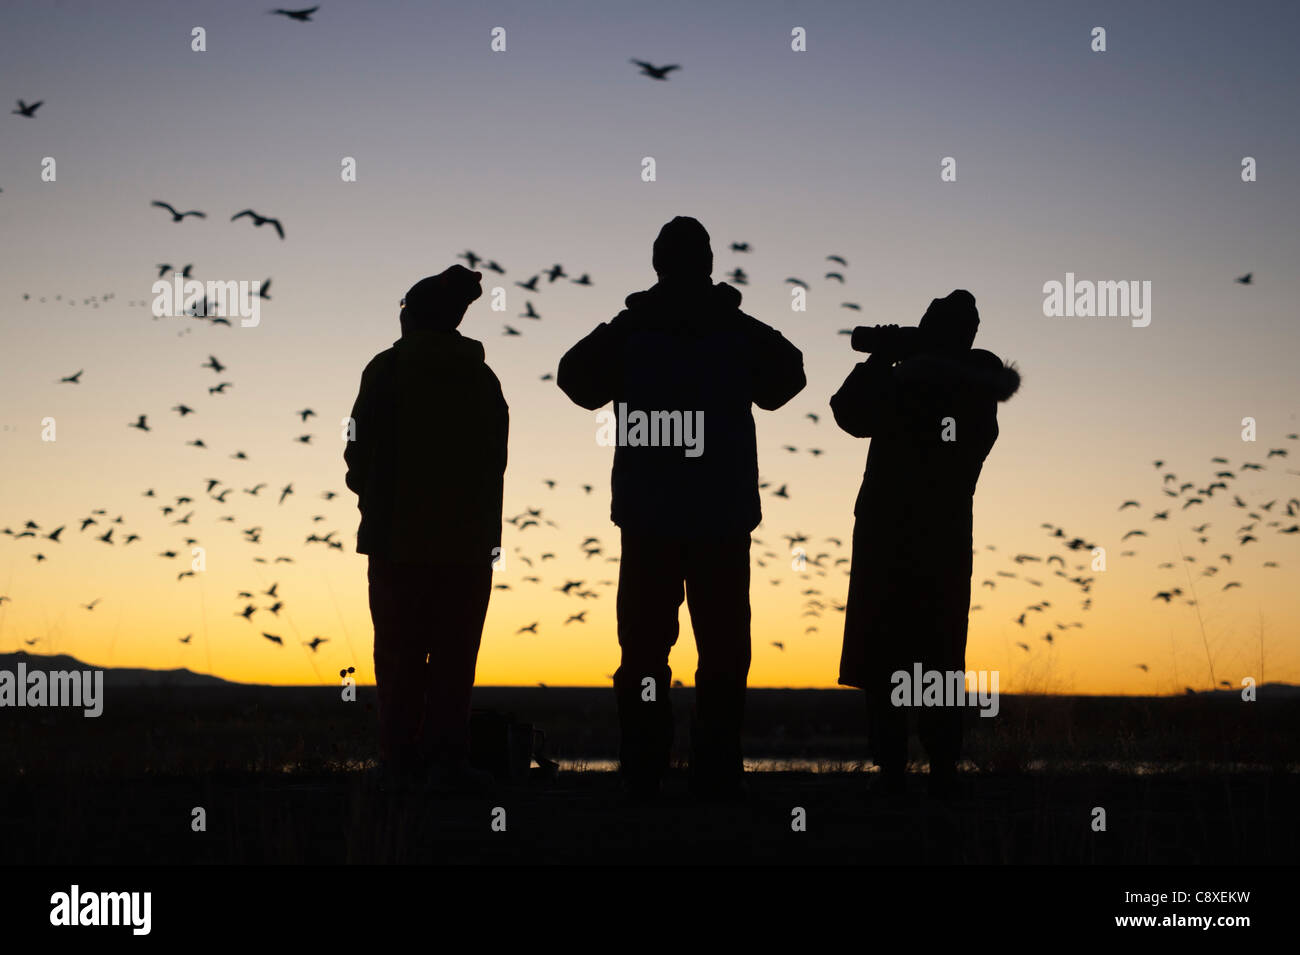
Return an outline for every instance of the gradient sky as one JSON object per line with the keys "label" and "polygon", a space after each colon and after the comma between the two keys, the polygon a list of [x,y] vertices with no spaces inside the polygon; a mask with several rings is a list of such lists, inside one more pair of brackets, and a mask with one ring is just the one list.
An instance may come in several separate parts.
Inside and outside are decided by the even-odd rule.
{"label": "gradient sky", "polygon": [[[616,580],[617,565],[583,557],[578,542],[595,535],[617,556],[617,530],[608,522],[610,449],[595,444],[596,420],[541,378],[572,343],[618,311],[626,293],[653,284],[649,246],[660,225],[677,213],[697,216],[713,234],[717,280],[738,264],[750,274],[743,307],[803,348],[810,385],[782,411],[758,414],[760,471],[791,498],[765,497],[754,571],[754,686],[834,686],[843,616],[804,617],[806,588],[842,602],[847,565],[798,574],[781,535],[808,534],[812,550],[847,558],[854,500],[868,444],[837,431],[826,403],[857,359],[837,330],[859,323],[915,323],[931,298],[962,286],[976,295],[983,320],[978,343],[1021,365],[1024,387],[1000,412],[1002,435],[985,466],[975,506],[976,567],[968,667],[1003,670],[1002,689],[1138,694],[1194,687],[1250,676],[1263,679],[1300,681],[1300,535],[1284,536],[1286,500],[1300,497],[1299,345],[1296,5],[1288,4],[805,3],[323,3],[314,23],[292,23],[253,3],[8,3],[0,40],[0,97],[45,101],[35,118],[0,115],[0,527],[68,525],[61,542],[0,539],[0,650],[66,651],[95,664],[190,668],[237,680],[310,684],[352,664],[363,683],[373,678],[363,559],[352,552],[356,504],[343,485],[340,431],[366,360],[397,338],[397,302],[407,287],[470,248],[505,265],[506,315],[476,302],[460,330],[483,341],[512,409],[506,515],[539,506],[559,527],[506,532],[507,563],[489,612],[478,682],[601,685],[617,664],[612,585],[585,602],[553,591],[565,580]],[[193,263],[199,280],[274,280],[258,329],[152,318],[145,302],[160,263]],[[1042,285],[1069,272],[1087,279],[1152,282],[1151,326],[1120,319],[1044,318]],[[1045,521],[1108,548],[1086,613],[1078,589],[1013,555],[1070,554],[1046,538]],[[1204,487],[1219,455],[1268,467],[1230,483],[1248,509],[1221,494],[1187,512],[1160,491],[1164,470]],[[208,550],[206,573],[177,582],[184,563],[155,556],[184,538],[141,493],[193,496],[191,533]],[[111,548],[76,530],[95,507],[143,539]],[[238,592],[276,583],[285,609],[240,620]],[[596,284],[554,283],[531,297],[512,284],[558,262]],[[248,206],[284,220],[287,240],[229,216]],[[685,611],[674,673],[690,684],[695,657]],[[630,57],[683,66],[665,83],[639,76]],[[791,312],[786,276],[811,283],[808,312]],[[210,214],[173,225],[154,198]],[[823,279],[831,252],[848,258],[845,287]],[[337,531],[345,552],[302,543],[310,532]],[[208,477],[235,488],[223,507],[202,494]],[[1151,596],[1176,585],[1199,598],[1196,607]],[[1042,598],[1053,606],[1022,629],[1014,618]],[[1257,158],[1259,181],[1241,182],[1241,157]],[[1259,442],[1242,443],[1242,417],[1258,419]],[[1106,27],[1108,52],[1090,52],[1092,27]],[[807,29],[808,52],[789,50],[793,26]],[[1255,509],[1259,543],[1236,543]],[[957,159],[957,182],[939,181],[942,157]],[[358,182],[341,182],[342,157],[356,157]],[[657,159],[657,182],[640,181],[642,156]],[[266,496],[291,480],[297,492],[281,506]],[[207,53],[190,51],[193,27],[207,29]],[[57,419],[58,441],[39,440],[44,416]],[[229,367],[220,378],[199,365],[212,353]],[[489,51],[495,26],[507,29],[507,52]],[[239,529],[262,525],[263,546],[246,544]],[[57,160],[57,182],[40,181],[44,156]],[[319,634],[330,639],[315,656],[299,644]],[[182,401],[198,411],[182,421],[167,409]],[[222,397],[205,391],[221,378],[235,383]],[[293,413],[307,406],[320,415],[303,427]],[[543,318],[517,320],[529,299]],[[153,432],[126,429],[143,412]],[[54,382],[84,367],[80,385]],[[1208,521],[1207,545],[1189,529]],[[256,500],[239,489],[268,483]]]}

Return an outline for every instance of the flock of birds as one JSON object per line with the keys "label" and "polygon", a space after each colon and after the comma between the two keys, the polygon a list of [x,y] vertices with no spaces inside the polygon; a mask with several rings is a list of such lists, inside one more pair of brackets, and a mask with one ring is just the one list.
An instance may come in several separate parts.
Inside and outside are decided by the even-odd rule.
{"label": "flock of birds", "polygon": [[[1183,572],[1186,581],[1174,580],[1150,599],[1170,604],[1176,600],[1195,608],[1199,607],[1198,588],[1190,573],[1196,568],[1198,579],[1212,579],[1221,593],[1246,587],[1242,580],[1228,580],[1218,587],[1219,574],[1228,569],[1243,570],[1251,552],[1248,545],[1259,543],[1261,534],[1300,535],[1300,498],[1272,497],[1242,478],[1268,470],[1266,463],[1243,461],[1234,468],[1226,457],[1214,456],[1209,460],[1215,471],[1196,480],[1183,480],[1160,459],[1152,463],[1162,477],[1159,490],[1164,504],[1150,506],[1150,523],[1121,534],[1121,559],[1136,559],[1142,555],[1127,542],[1143,539],[1162,550],[1154,568],[1162,572]],[[1096,542],[1070,534],[1054,524],[1042,524],[1051,541],[1078,558],[1062,553],[1045,556],[1020,552],[1010,559],[1021,569],[996,571],[995,578],[1018,578],[1037,588],[1044,583],[1026,573],[1034,567],[1053,568],[1053,574],[1076,586],[1082,597],[1081,610],[1091,610],[1091,590],[1097,576],[1090,571]],[[1230,520],[1217,530],[1218,521],[1199,521],[1185,512],[1210,505],[1216,496],[1245,522],[1228,531]],[[1046,614],[1052,603],[1039,600],[1026,606],[1012,621],[1022,628],[1029,628],[1034,614]],[[1058,622],[1040,638],[1050,644],[1064,631],[1083,626],[1078,620],[1067,624]],[[1127,499],[1118,506],[1119,513],[1142,512],[1143,504],[1135,499]],[[1285,447],[1269,448],[1264,456],[1269,461],[1287,459],[1289,452]],[[1282,566],[1277,560],[1260,561],[1259,569],[1274,570]],[[1000,581],[986,577],[978,586],[994,591]],[[1157,543],[1156,536],[1162,531],[1174,541]],[[1194,542],[1199,553],[1187,553],[1184,544]],[[1018,640],[1015,645],[1028,653],[1030,645]],[[1134,663],[1135,667],[1149,673],[1148,663]],[[1169,560],[1171,547],[1177,550],[1177,560]],[[1285,437],[1291,441],[1300,439],[1294,432]],[[1289,474],[1300,475],[1300,471],[1288,470]]]}

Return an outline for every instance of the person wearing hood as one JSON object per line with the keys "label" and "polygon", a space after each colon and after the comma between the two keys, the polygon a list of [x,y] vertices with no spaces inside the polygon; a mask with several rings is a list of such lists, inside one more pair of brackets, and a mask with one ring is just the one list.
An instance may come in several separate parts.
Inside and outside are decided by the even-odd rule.
{"label": "person wearing hood", "polygon": [[369,556],[369,598],[374,628],[374,658],[379,710],[381,770],[386,781],[478,788],[488,780],[468,766],[470,699],[496,559],[500,553],[504,473],[507,461],[508,409],[498,379],[486,363],[483,344],[456,331],[469,305],[482,294],[481,275],[457,265],[414,284],[403,299],[400,314],[401,338],[366,365],[352,414],[345,454],[347,487],[357,494],[361,517],[356,550]]}
{"label": "person wearing hood", "polygon": [[[908,723],[907,708],[894,704],[895,672],[912,676],[919,662],[922,672],[964,670],[971,585],[973,498],[984,460],[998,437],[997,406],[1019,390],[1019,373],[990,352],[972,347],[979,321],[974,296],[962,289],[930,302],[912,348],[877,351],[854,368],[830,403],[837,424],[851,436],[871,439],[863,482],[856,502],[852,562],[838,683],[865,690],[871,751],[886,792],[896,796],[905,791]],[[921,708],[918,714],[920,736],[930,762],[930,787],[935,796],[951,796],[961,747],[963,707],[950,705]]]}
{"label": "person wearing hood", "polygon": [[617,430],[612,476],[611,520],[620,528],[622,548],[616,610],[622,661],[614,677],[621,732],[620,759],[623,776],[633,798],[653,798],[668,768],[674,732],[668,657],[679,633],[679,610],[685,593],[698,649],[691,751],[691,788],[701,798],[732,798],[740,794],[743,768],[740,739],[750,657],[750,533],[761,519],[753,406],[776,410],[801,391],[806,383],[801,352],[775,330],[740,311],[741,294],[729,285],[712,283],[713,260],[708,231],[694,218],[677,217],[663,227],[654,243],[652,263],[659,280],[652,288],[627,296],[625,309],[572,347],[560,362],[556,383],[577,405],[594,411],[612,401]]}

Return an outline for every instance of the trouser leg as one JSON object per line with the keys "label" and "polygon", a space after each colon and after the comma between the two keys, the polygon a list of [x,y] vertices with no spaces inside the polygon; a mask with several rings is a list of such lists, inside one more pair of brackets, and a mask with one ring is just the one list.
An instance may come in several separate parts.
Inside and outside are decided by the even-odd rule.
{"label": "trouser leg", "polygon": [[692,736],[691,773],[694,787],[707,789],[727,789],[737,786],[743,773],[742,734],[748,670],[751,662],[749,536],[748,532],[690,541],[688,554],[686,588],[699,659],[695,684],[695,717]]}
{"label": "trouser leg", "polygon": [[437,763],[462,763],[468,756],[468,733],[472,692],[483,627],[492,587],[492,566],[485,561],[482,566],[438,566],[430,569],[430,588],[426,593],[427,605],[434,608],[432,620],[426,622],[423,629],[428,657],[425,666],[425,689],[421,744],[423,753]]}
{"label": "trouser leg", "polygon": [[425,651],[413,610],[419,595],[412,592],[412,575],[408,567],[371,555],[368,570],[369,600],[374,630],[374,660],[377,689],[381,763],[390,769],[401,772],[416,769],[420,760],[418,740],[425,688]]}
{"label": "trouser leg", "polygon": [[620,725],[620,762],[623,775],[634,788],[655,789],[669,767],[674,727],[670,696],[671,672],[667,660],[679,633],[679,609],[683,599],[683,581],[680,543],[675,539],[624,530],[622,536],[617,615],[621,662],[614,679]]}

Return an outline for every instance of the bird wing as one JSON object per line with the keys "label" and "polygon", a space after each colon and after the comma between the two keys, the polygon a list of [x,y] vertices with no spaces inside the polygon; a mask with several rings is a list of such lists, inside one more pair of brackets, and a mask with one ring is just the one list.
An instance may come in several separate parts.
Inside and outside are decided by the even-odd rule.
{"label": "bird wing", "polygon": [[239,218],[245,216],[255,216],[256,214],[250,209],[246,209],[232,216],[231,221],[234,221]]}
{"label": "bird wing", "polygon": [[168,210],[173,214],[177,214],[175,208],[166,202],[154,200],[151,204],[152,206],[161,207]]}

